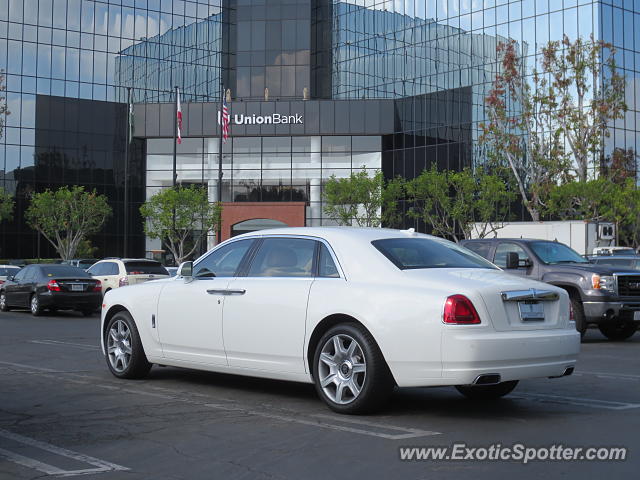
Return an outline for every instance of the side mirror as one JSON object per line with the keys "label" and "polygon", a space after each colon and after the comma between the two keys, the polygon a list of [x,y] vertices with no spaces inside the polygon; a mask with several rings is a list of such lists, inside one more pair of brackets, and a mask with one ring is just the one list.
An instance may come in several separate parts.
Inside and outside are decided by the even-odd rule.
{"label": "side mirror", "polygon": [[517,252],[508,252],[506,258],[506,269],[517,269],[519,266],[519,256]]}
{"label": "side mirror", "polygon": [[12,275],[8,275],[10,276],[7,276],[6,280],[9,281],[14,281],[14,276]]}
{"label": "side mirror", "polygon": [[187,262],[183,262],[179,267],[177,272],[177,276],[186,278],[190,279],[192,277],[193,273],[193,264],[192,260]]}

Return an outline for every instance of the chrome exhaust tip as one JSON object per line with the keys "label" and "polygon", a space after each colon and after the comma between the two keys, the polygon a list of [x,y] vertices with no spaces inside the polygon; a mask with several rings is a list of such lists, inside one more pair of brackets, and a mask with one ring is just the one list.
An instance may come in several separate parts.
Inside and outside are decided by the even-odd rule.
{"label": "chrome exhaust tip", "polygon": [[501,378],[500,374],[481,374],[474,380],[473,385],[494,385],[500,383]]}

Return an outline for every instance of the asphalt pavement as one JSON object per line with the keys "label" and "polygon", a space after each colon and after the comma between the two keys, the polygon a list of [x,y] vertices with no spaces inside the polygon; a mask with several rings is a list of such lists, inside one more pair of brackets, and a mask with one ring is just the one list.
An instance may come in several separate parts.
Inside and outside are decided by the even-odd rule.
{"label": "asphalt pavement", "polygon": [[[72,312],[34,318],[27,312],[0,313],[0,480],[72,477],[107,480],[118,479],[412,479],[579,478],[636,478],[640,463],[640,332],[629,341],[618,343],[607,341],[596,329],[588,332],[575,374],[566,378],[523,381],[510,396],[487,404],[466,400],[452,388],[396,389],[387,410],[373,416],[339,416],[323,406],[311,385],[234,376],[155,366],[146,380],[118,380],[110,374],[98,346],[99,316],[86,318]],[[536,449],[556,445],[567,447],[626,447],[626,461],[578,461],[452,460],[401,461],[401,447],[447,447],[463,443],[469,448],[510,447],[517,444]]]}

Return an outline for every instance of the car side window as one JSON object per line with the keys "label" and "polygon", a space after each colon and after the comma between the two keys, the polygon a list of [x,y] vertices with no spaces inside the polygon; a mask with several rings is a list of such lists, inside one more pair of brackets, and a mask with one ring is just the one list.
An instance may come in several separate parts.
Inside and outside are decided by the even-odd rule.
{"label": "car side window", "polygon": [[496,249],[493,263],[502,268],[506,268],[507,256],[508,253],[514,252],[518,254],[520,260],[529,260],[529,256],[523,248],[516,244],[510,243],[500,243]]}
{"label": "car side window", "polygon": [[116,275],[120,274],[118,264],[114,262],[105,262],[103,264],[102,263],[104,271],[100,274],[105,275]]}
{"label": "car side window", "polygon": [[24,277],[22,281],[24,283],[29,283],[34,281],[36,276],[36,267],[29,267],[25,269]]}
{"label": "car side window", "polygon": [[94,265],[86,271],[91,275],[94,276],[102,275],[103,267],[103,263],[99,263]]}
{"label": "car side window", "polygon": [[248,273],[248,277],[311,277],[313,274],[313,261],[316,241],[296,238],[266,238],[261,245],[252,263]]}
{"label": "car side window", "polygon": [[327,247],[324,243],[320,243],[319,261],[318,270],[318,277],[335,278],[339,278],[340,276],[337,268],[329,251]]}
{"label": "car side window", "polygon": [[491,250],[491,242],[468,242],[461,246],[468,249],[481,256],[486,259],[489,259]]}
{"label": "car side window", "polygon": [[249,250],[255,240],[240,240],[228,244],[217,249],[195,265],[193,275],[196,278],[219,277],[231,277],[235,275],[243,259]]}

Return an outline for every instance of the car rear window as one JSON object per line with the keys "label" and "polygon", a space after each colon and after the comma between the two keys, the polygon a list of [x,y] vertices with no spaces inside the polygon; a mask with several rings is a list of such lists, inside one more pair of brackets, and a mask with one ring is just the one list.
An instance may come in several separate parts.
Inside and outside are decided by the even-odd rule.
{"label": "car rear window", "polygon": [[43,275],[47,277],[68,277],[87,278],[91,276],[88,273],[81,269],[77,267],[65,265],[54,265],[50,266],[45,266],[40,268]]}
{"label": "car rear window", "polygon": [[169,275],[167,271],[160,263],[156,262],[125,262],[125,267],[127,274],[134,275],[154,274],[159,275]]}
{"label": "car rear window", "polygon": [[372,245],[400,269],[454,268],[478,268],[497,269],[494,265],[478,255],[451,242],[443,240],[424,238],[393,238],[373,241]]}

